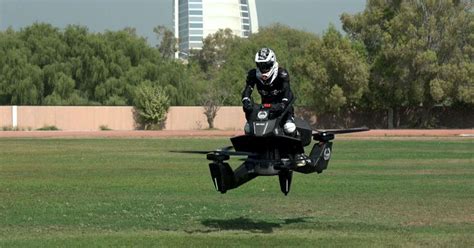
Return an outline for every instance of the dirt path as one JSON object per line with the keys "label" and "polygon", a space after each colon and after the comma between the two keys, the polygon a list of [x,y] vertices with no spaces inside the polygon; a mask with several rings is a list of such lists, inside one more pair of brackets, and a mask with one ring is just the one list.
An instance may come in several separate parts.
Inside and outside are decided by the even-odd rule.
{"label": "dirt path", "polygon": [[[183,130],[181,131],[0,131],[0,138],[11,138],[15,137],[24,138],[93,138],[97,137],[102,138],[144,138],[167,137],[230,137],[244,134],[243,131],[199,130]],[[359,138],[368,137],[474,137],[474,129],[447,129],[425,130],[415,129],[387,130],[382,130],[372,130],[365,132],[338,135],[338,137],[355,137]]]}

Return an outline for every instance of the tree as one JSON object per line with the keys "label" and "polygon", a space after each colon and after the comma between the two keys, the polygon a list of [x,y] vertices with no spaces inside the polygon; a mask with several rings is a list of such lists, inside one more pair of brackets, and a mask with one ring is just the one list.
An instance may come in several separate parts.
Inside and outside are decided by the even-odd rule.
{"label": "tree", "polygon": [[305,76],[310,82],[305,93],[305,98],[310,99],[309,105],[319,113],[336,113],[342,108],[352,108],[357,106],[362,96],[367,90],[369,71],[364,57],[355,50],[349,39],[344,37],[336,30],[334,26],[330,26],[328,30],[323,34],[322,40],[316,40],[312,41],[306,51],[304,56],[296,63],[297,73]]}
{"label": "tree", "polygon": [[31,53],[29,57],[29,63],[33,64],[41,68],[47,65],[57,62],[62,62],[67,52],[67,45],[62,41],[61,33],[59,29],[54,27],[50,24],[42,23],[34,23],[33,25],[23,28],[19,34],[19,38],[24,41],[25,47],[29,49]]}
{"label": "tree", "polygon": [[231,50],[232,50],[234,41],[241,39],[234,35],[231,29],[227,28],[228,29],[220,29],[215,33],[208,36],[203,40],[203,46],[196,56],[199,63],[203,71],[206,72],[219,69],[226,61]]}
{"label": "tree", "polygon": [[134,104],[135,115],[137,123],[146,130],[153,129],[162,129],[165,121],[167,112],[169,108],[169,100],[163,89],[159,86],[153,85],[151,81],[144,81],[138,86],[136,90],[136,94]]}
{"label": "tree", "polygon": [[213,86],[212,86],[202,95],[201,102],[204,108],[204,114],[206,117],[209,126],[209,130],[214,128],[214,120],[217,115],[217,113],[225,101],[228,96],[228,92],[224,89],[220,87],[217,85]]}
{"label": "tree", "polygon": [[145,38],[137,36],[136,31],[132,28],[128,28],[118,31],[107,31],[103,33],[90,33],[86,27],[75,25],[67,26],[64,31],[49,24],[43,23],[36,23],[18,31],[10,29],[0,33],[0,104],[32,104],[65,105],[77,104],[86,105],[118,105],[133,104],[135,89],[141,82],[148,80],[154,82],[160,82],[161,87],[169,89],[175,88],[180,94],[175,94],[174,102],[178,104],[197,104],[197,98],[195,89],[192,85],[194,74],[202,75],[191,69],[170,59],[161,57],[158,49],[149,46]]}
{"label": "tree", "polygon": [[175,106],[183,106],[200,105],[200,97],[208,88],[208,82],[204,80],[205,76],[196,63],[183,64],[178,60],[164,62],[160,67],[160,82],[166,82],[165,89],[170,98],[171,104]]}
{"label": "tree", "polygon": [[364,12],[352,16],[344,14],[341,18],[344,30],[349,33],[353,40],[362,42],[367,49],[371,70],[369,87],[371,94],[365,96],[367,106],[387,109],[389,114],[389,128],[394,126],[394,117],[401,108],[412,109],[423,107],[424,113],[414,116],[413,125],[429,127],[432,119],[428,111],[438,104],[449,106],[456,103],[472,105],[473,87],[473,52],[474,40],[473,36],[474,18],[470,1],[419,1],[415,0],[401,1],[369,0]]}
{"label": "tree", "polygon": [[168,59],[173,58],[175,54],[177,51],[177,46],[178,42],[173,32],[166,27],[161,25],[158,26],[153,28],[153,31],[156,35],[160,43],[157,47],[162,57]]}
{"label": "tree", "polygon": [[49,105],[69,105],[70,100],[71,96],[75,93],[75,83],[73,79],[69,76],[62,72],[56,72],[50,80],[51,80],[52,86],[51,84],[52,91],[49,95],[45,97],[44,104]]}
{"label": "tree", "polygon": [[0,93],[5,100],[6,104],[17,105],[26,105],[28,104],[35,105],[40,103],[43,90],[42,79],[43,75],[41,70],[38,66],[32,65],[27,62],[27,53],[26,49],[16,49],[14,48],[4,51],[5,59],[4,63],[1,67],[0,74],[0,88],[2,93]]}
{"label": "tree", "polygon": [[106,105],[110,105],[114,106],[121,105],[127,105],[127,101],[125,92],[127,89],[127,85],[125,81],[113,77],[108,79],[103,83],[97,85],[95,89],[95,98],[100,102]]}

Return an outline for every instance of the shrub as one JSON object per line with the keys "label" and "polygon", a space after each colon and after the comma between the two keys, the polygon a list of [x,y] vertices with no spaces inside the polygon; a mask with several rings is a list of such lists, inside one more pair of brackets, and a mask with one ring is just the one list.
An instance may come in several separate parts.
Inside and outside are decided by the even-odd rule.
{"label": "shrub", "polygon": [[60,131],[60,129],[53,125],[46,125],[44,126],[35,130],[39,131]]}
{"label": "shrub", "polygon": [[137,123],[141,129],[150,130],[158,130],[163,128],[167,113],[170,103],[169,99],[162,87],[153,85],[150,81],[145,81],[137,87],[135,94],[134,105],[134,113],[135,119]]}
{"label": "shrub", "polygon": [[100,125],[99,128],[101,131],[110,131],[113,130],[106,125]]}
{"label": "shrub", "polygon": [[30,127],[20,127],[6,126],[2,126],[1,129],[1,131],[30,131],[33,129]]}

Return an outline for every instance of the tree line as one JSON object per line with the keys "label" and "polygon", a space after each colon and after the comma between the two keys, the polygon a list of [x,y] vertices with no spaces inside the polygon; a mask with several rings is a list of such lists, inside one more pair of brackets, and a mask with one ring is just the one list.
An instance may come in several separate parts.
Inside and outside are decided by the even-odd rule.
{"label": "tree line", "polygon": [[364,11],[353,15],[342,14],[341,18],[344,34],[331,25],[320,35],[277,24],[261,28],[259,32],[246,39],[235,36],[230,29],[222,30],[205,38],[202,50],[192,51],[187,63],[173,58],[177,42],[171,31],[161,25],[153,29],[160,42],[156,47],[150,46],[145,38],[138,36],[133,28],[99,33],[90,32],[85,26],[71,25],[61,29],[45,23],[35,23],[18,31],[9,28],[0,32],[0,105],[136,105],[147,91],[160,91],[170,105],[240,105],[240,95],[244,86],[247,71],[254,67],[253,56],[260,47],[270,47],[275,51],[280,65],[288,69],[290,73],[292,89],[297,97],[296,105],[305,107],[319,114],[343,115],[359,111],[386,111],[389,126],[396,126],[405,113],[412,113],[413,126],[428,127],[433,120],[430,116],[430,110],[438,106],[474,109],[474,20],[471,1],[453,0],[432,0],[428,1],[412,0],[368,0]]}

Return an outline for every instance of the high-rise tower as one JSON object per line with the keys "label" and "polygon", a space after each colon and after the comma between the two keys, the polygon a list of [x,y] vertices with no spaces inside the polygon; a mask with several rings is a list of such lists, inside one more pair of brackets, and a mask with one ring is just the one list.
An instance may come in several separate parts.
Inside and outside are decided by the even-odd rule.
{"label": "high-rise tower", "polygon": [[252,33],[258,32],[258,21],[255,0],[174,0],[174,32],[179,41],[179,47],[176,57],[186,58],[189,54],[189,49],[201,49],[204,38],[220,29],[230,28],[235,35],[246,38]]}

